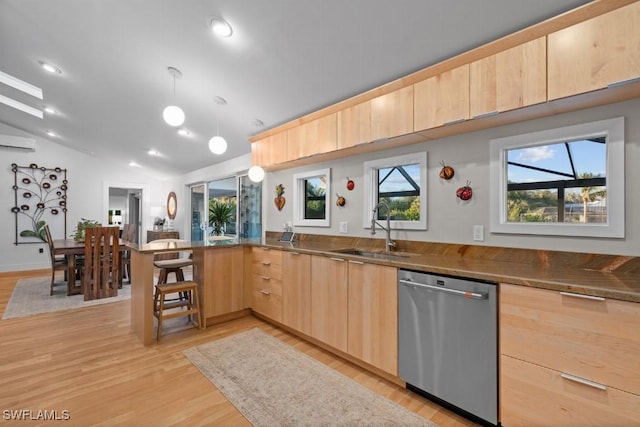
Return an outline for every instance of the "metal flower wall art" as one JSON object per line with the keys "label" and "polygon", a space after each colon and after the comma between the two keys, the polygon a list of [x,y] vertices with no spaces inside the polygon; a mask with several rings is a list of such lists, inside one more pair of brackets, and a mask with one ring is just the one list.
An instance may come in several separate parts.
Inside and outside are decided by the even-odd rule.
{"label": "metal flower wall art", "polygon": [[53,168],[41,167],[33,163],[28,166],[11,165],[14,176],[14,206],[10,209],[15,215],[15,244],[28,243],[40,243],[47,240],[44,229],[45,224],[54,222],[58,223],[63,222],[64,235],[67,235],[66,215],[67,211],[67,195],[68,183],[66,174],[68,170],[57,167]]}

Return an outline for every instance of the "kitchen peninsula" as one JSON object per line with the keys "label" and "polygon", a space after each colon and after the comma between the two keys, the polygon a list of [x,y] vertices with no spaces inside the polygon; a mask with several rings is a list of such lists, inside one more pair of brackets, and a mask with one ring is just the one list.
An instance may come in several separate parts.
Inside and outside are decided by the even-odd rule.
{"label": "kitchen peninsula", "polygon": [[174,242],[154,241],[144,244],[131,244],[132,260],[131,322],[133,331],[146,346],[153,343],[154,320],[153,315],[154,262],[155,254],[182,252],[191,252],[193,260],[193,279],[198,284],[201,303],[201,325],[216,323],[214,317],[227,320],[249,314],[248,306],[245,302],[243,285],[244,253],[247,244],[260,243],[257,239],[228,239],[230,240],[198,241],[178,241]]}

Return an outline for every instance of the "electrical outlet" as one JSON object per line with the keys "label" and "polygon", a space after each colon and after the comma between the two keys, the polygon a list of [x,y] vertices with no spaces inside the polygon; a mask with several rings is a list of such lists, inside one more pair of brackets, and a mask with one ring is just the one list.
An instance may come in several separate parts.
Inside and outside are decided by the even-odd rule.
{"label": "electrical outlet", "polygon": [[484,226],[482,225],[474,225],[473,228],[473,240],[476,241],[484,241]]}
{"label": "electrical outlet", "polygon": [[348,221],[341,221],[339,227],[339,232],[342,233],[348,233]]}
{"label": "electrical outlet", "polygon": [[43,248],[39,248],[39,253],[43,253]]}

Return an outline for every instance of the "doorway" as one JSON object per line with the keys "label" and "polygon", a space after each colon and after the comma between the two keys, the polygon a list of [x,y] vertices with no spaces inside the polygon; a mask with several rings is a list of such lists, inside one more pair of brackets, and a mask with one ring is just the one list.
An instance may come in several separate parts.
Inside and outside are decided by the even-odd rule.
{"label": "doorway", "polygon": [[132,224],[136,225],[135,243],[142,242],[142,234],[146,226],[143,204],[145,195],[148,193],[146,185],[131,183],[105,183],[103,203],[104,209],[103,208],[104,216],[101,222],[106,225],[123,227],[124,224]]}

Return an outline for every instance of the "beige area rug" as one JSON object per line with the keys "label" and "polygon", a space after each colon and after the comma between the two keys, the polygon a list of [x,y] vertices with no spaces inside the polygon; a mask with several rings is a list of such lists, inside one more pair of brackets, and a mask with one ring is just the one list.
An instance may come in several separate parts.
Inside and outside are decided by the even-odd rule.
{"label": "beige area rug", "polygon": [[254,426],[274,427],[279,426],[434,426],[436,425],[397,404],[377,394],[349,378],[277,339],[256,328],[248,331],[183,351],[184,355],[207,377]]}
{"label": "beige area rug", "polygon": [[50,276],[24,279],[20,279],[17,283],[3,314],[2,319],[7,319],[28,316],[43,313],[65,310],[121,301],[130,299],[130,295],[131,285],[124,283],[122,289],[118,289],[118,296],[114,297],[84,301],[84,296],[80,294],[71,296],[66,295],[67,289],[66,284],[56,283],[53,295],[49,295],[50,291]]}

